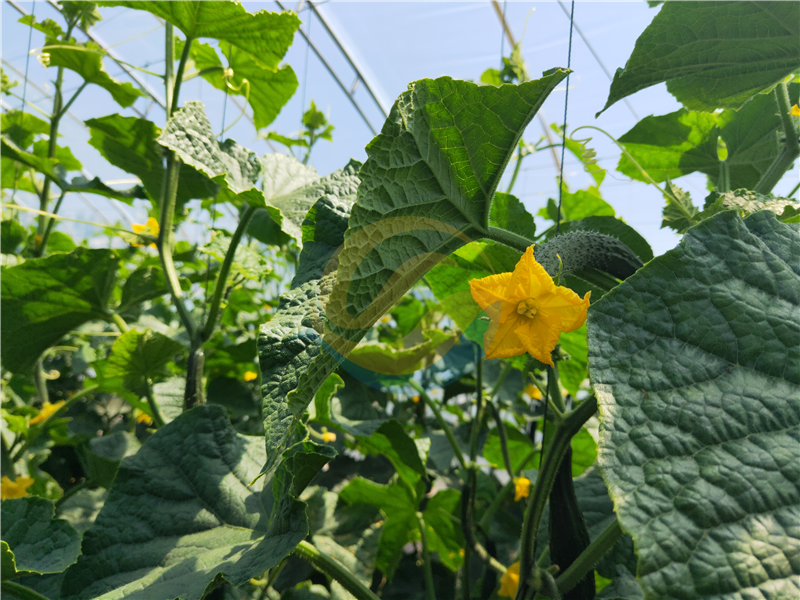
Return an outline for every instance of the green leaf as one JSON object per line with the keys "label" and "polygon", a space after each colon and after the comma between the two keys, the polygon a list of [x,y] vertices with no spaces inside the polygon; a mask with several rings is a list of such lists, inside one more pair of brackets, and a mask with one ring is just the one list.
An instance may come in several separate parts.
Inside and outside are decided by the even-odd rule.
{"label": "green leaf", "polygon": [[[54,157],[63,168],[67,171],[78,171],[82,169],[82,165],[73,154],[69,147],[57,146]],[[39,140],[33,143],[33,154],[43,158],[47,158],[49,150],[49,140]]]}
{"label": "green leaf", "polygon": [[409,541],[418,537],[418,524],[415,501],[409,496],[408,487],[395,482],[390,485],[381,485],[357,476],[339,494],[340,502],[350,505],[364,504],[380,508],[386,517],[381,533],[376,567],[391,579],[402,556],[402,548]]}
{"label": "green leaf", "polygon": [[[306,166],[293,158],[278,154],[271,154],[261,159],[264,176],[264,193],[268,205],[280,210],[279,216],[276,220],[283,230],[298,241],[305,241],[305,237],[313,238],[312,227],[316,230],[314,214],[307,215],[313,204],[326,195],[333,195],[337,208],[332,209],[341,213],[346,209],[349,215],[349,208],[355,200],[356,192],[359,182],[357,174],[361,164],[353,160],[345,167],[325,177],[320,178],[314,169]],[[324,220],[335,219],[330,213],[331,206],[327,208]],[[337,247],[341,245],[338,232],[334,230],[333,235],[338,242]],[[274,210],[269,213],[274,217]],[[305,223],[310,218],[313,222]]]}
{"label": "green leaf", "polygon": [[571,473],[572,477],[576,477],[582,474],[594,464],[597,456],[597,445],[594,439],[586,428],[582,428],[572,439],[571,443],[572,455]]}
{"label": "green leaf", "polygon": [[[359,163],[352,162],[344,169],[326,178],[330,183],[329,191],[314,204],[303,224],[303,235],[308,247],[303,247],[292,290],[281,296],[279,306],[273,319],[260,327],[258,340],[259,358],[262,374],[262,417],[264,421],[268,459],[265,471],[274,468],[297,420],[302,416],[317,390],[334,370],[340,359],[322,346],[324,312],[338,263],[331,260],[342,242],[351,203],[350,195],[358,180],[355,174]],[[336,194],[337,190],[343,195],[341,199]],[[322,279],[314,279],[323,273]]]}
{"label": "green leaf", "polygon": [[[724,162],[729,172],[729,181],[724,182],[731,189],[754,188],[780,151],[779,133],[783,130],[774,94],[761,94],[754,97],[737,111],[727,110],[718,115],[682,110],[662,116],[645,118],[619,139],[638,163],[657,182],[673,179],[697,171],[707,174],[717,185],[721,185],[721,164],[717,148],[721,139],[725,144],[728,156]],[[647,180],[624,154],[620,159],[618,170],[635,179],[642,181]],[[800,84],[789,84],[790,97],[796,97],[800,92]]]}
{"label": "green leaf", "polygon": [[192,409],[156,432],[135,455],[123,461],[107,500],[94,525],[84,536],[83,553],[76,564],[67,571],[62,588],[62,600],[125,598],[129,600],[183,599],[198,600],[220,583],[222,576],[234,586],[239,586],[278,564],[307,535],[308,527],[303,504],[290,498],[269,524],[264,503],[269,490],[262,493],[259,484],[249,485],[258,474],[265,458],[261,440],[237,434],[221,407],[205,405]]}
{"label": "green leaf", "polygon": [[535,239],[536,228],[533,220],[533,216],[527,211],[522,203],[515,197],[509,194],[499,192],[496,193],[490,209],[490,225],[503,228],[518,234],[530,240]]}
{"label": "green leaf", "polygon": [[341,355],[346,355],[375,321],[388,311],[412,285],[446,255],[483,234],[488,224],[492,197],[525,128],[553,88],[566,76],[566,71],[554,70],[540,79],[519,85],[489,86],[446,78],[414,82],[396,101],[381,133],[366,148],[369,158],[360,171],[361,185],[351,215],[344,249],[340,255],[337,283],[329,303],[325,340]]}
{"label": "green leaf", "polygon": [[762,210],[743,221],[735,212],[723,212],[690,229],[677,248],[654,260],[589,309],[589,366],[601,412],[599,463],[610,488],[620,522],[636,542],[639,565],[637,574],[647,597],[744,598],[755,594],[791,597],[798,590],[793,559],[798,537],[795,525],[800,497],[800,444],[800,264],[800,239],[795,226],[780,224],[772,213]]}
{"label": "green leaf", "polygon": [[456,341],[453,335],[437,329],[426,329],[421,332],[423,341],[413,346],[402,348],[397,348],[385,343],[371,343],[357,346],[347,358],[360,367],[376,373],[392,375],[406,375],[411,374],[423,368],[423,361],[430,362],[436,355],[437,348],[449,342],[447,349]]}
{"label": "green leaf", "polygon": [[106,377],[119,377],[123,379],[125,387],[144,395],[147,380],[154,381],[168,377],[166,366],[169,362],[174,361],[177,355],[186,351],[183,345],[161,334],[148,329],[142,332],[131,330],[119,337],[112,347]]}
{"label": "green leaf", "polygon": [[[505,423],[507,443],[512,469],[516,472],[523,464],[534,448],[533,444],[526,433],[520,430],[518,425],[510,423]],[[505,470],[506,467],[502,451],[499,434],[497,429],[492,429],[489,433],[483,447],[483,455],[486,460],[497,469]]]}
{"label": "green leaf", "polygon": [[29,230],[15,219],[8,219],[0,222],[0,253],[7,254],[14,254],[18,252],[19,248],[25,244],[29,236]]}
{"label": "green leaf", "polygon": [[312,280],[282,295],[276,312],[272,319],[260,327],[258,341],[259,359],[262,376],[262,415],[266,436],[267,462],[264,469],[267,473],[276,466],[281,452],[288,442],[297,420],[301,417],[316,391],[333,371],[337,363],[333,356],[321,346],[325,304],[332,283],[330,275],[324,281]]}
{"label": "green leaf", "polygon": [[697,222],[699,212],[697,208],[693,203],[689,194],[671,183],[667,180],[665,187],[667,203],[663,211],[663,217],[661,228],[668,227],[680,233],[684,232]]}
{"label": "green leaf", "polygon": [[92,484],[110,489],[116,475],[121,461],[126,457],[136,454],[141,445],[135,435],[126,431],[118,431],[101,437],[91,439],[88,444],[89,448],[85,454],[87,463],[87,470]]}
{"label": "green leaf", "polygon": [[218,2],[210,3],[199,0],[176,3],[168,0],[156,1],[109,1],[97,2],[102,6],[124,6],[128,8],[147,11],[171,23],[181,30],[188,38],[211,38],[227,42],[251,56],[260,67],[274,72],[291,44],[296,30],[301,22],[294,12],[273,13],[263,10],[250,14],[241,3],[235,2]]}
{"label": "green leaf", "polygon": [[161,266],[141,266],[129,275],[122,287],[121,299],[119,307],[117,311],[123,314],[142,302],[153,299],[167,292],[166,287],[166,281]]}
{"label": "green leaf", "polygon": [[380,454],[386,457],[392,463],[401,479],[405,481],[412,487],[421,479],[427,479],[425,465],[427,454],[427,445],[430,441],[426,439],[413,440],[406,432],[402,424],[394,418],[382,424],[369,438],[359,439],[359,448],[366,454]]}
{"label": "green leaf", "polygon": [[566,333],[562,333],[559,339],[559,345],[570,356],[570,360],[559,362],[558,366],[559,380],[566,390],[575,398],[582,383],[588,376],[588,366],[586,338],[587,332],[584,324],[580,329]]}
{"label": "green leaf", "polygon": [[248,102],[251,106],[256,129],[263,129],[272,123],[282,108],[294,94],[298,85],[297,78],[291,66],[287,65],[275,70],[265,69],[254,55],[244,52],[227,41],[220,41],[220,49],[227,59],[229,68],[233,70],[233,76],[226,81],[223,70],[203,74],[203,78],[217,88],[230,94],[246,96]]}
{"label": "green leaf", "polygon": [[[231,273],[253,281],[261,281],[271,270],[267,262],[257,247],[241,242],[236,248],[231,269]],[[231,236],[222,231],[213,231],[211,240],[199,250],[222,262],[230,246]]]}
{"label": "green leaf", "polygon": [[0,339],[3,366],[13,372],[19,372],[31,368],[43,351],[55,343],[71,330],[91,320],[107,320],[107,309],[113,288],[118,260],[110,250],[78,248],[70,254],[56,254],[45,258],[28,260],[17,266],[2,269],[2,278],[0,282],[3,323]]}
{"label": "green leaf", "polygon": [[[323,535],[315,535],[313,539],[314,545],[323,553],[332,557],[343,565],[359,581],[368,588],[371,584],[379,545],[381,527],[373,525],[364,531],[362,535],[357,538],[358,542],[348,547],[341,546],[331,537]],[[348,594],[337,580],[332,579],[330,583],[334,598],[349,598]]]}
{"label": "green leaf", "polygon": [[92,526],[104,503],[108,493],[106,489],[100,488],[95,489],[82,489],[63,501],[58,509],[58,517],[62,518],[71,524],[79,534],[83,534]]}
{"label": "green leaf", "polygon": [[60,38],[63,34],[63,30],[58,23],[51,19],[46,19],[42,21],[37,21],[34,14],[22,16],[17,22],[27,25],[43,33],[48,37],[53,38]]}
{"label": "green leaf", "polygon": [[[255,154],[230,139],[218,143],[201,101],[189,101],[182,108],[175,111],[158,139],[158,143],[176,153],[183,163],[196,169],[221,187],[220,198],[238,205],[244,202],[258,208],[267,208],[263,192],[254,186],[261,173],[261,166]],[[277,221],[280,217],[275,208],[269,211]]]}
{"label": "green leaf", "polygon": [[765,195],[741,189],[719,195],[713,194],[706,199],[706,207],[697,217],[704,219],[724,210],[735,209],[743,218],[761,210],[769,210],[777,215],[780,222],[790,222],[800,211],[800,202],[794,199],[775,197],[770,194]]}
{"label": "green leaf", "polygon": [[[640,121],[619,139],[637,163],[658,183],[698,171],[714,176],[719,174],[719,159],[717,153],[717,141],[719,133],[719,118],[715,114],[700,112],[691,112],[684,108],[662,116],[648,116]],[[616,170],[638,181],[648,181],[626,154],[622,154]]]}
{"label": "green leaf", "polygon": [[21,149],[28,149],[33,143],[36,134],[49,134],[50,130],[49,124],[45,121],[27,112],[24,113],[18,110],[11,110],[0,115],[0,131],[4,134],[16,145]]}
{"label": "green leaf", "polygon": [[[147,120],[134,117],[124,117],[116,114],[94,119],[90,119],[85,122],[91,133],[89,142],[111,164],[138,177],[152,200],[157,201],[161,197],[164,173],[163,148],[156,142],[162,131],[154,124]],[[177,197],[177,202],[181,206],[192,199],[203,199],[217,195],[217,186],[189,165],[182,165]]]}
{"label": "green leaf", "polygon": [[729,1],[725,2],[667,2],[640,37],[625,67],[616,72],[604,110],[619,100],[649,86],[666,81],[668,90],[689,109],[711,111],[717,108],[739,108],[756,94],[769,89],[800,67],[800,5],[790,2]]}
{"label": "green leaf", "polygon": [[426,528],[427,540],[430,551],[438,553],[439,560],[452,571],[456,571],[464,561],[460,553],[464,547],[464,539],[460,521],[461,513],[461,492],[454,489],[445,489],[436,493],[428,502],[423,513],[423,518]]}
{"label": "green leaf", "polygon": [[54,517],[55,511],[53,502],[42,498],[30,496],[23,498],[3,500],[2,505],[2,577],[4,581],[25,574],[36,573],[40,574],[61,572],[75,562],[80,552],[81,537],[68,522]]}
{"label": "green leaf", "polygon": [[97,44],[91,41],[79,43],[72,39],[67,41],[54,38],[47,38],[45,50],[50,54],[49,67],[63,67],[76,73],[87,82],[98,86],[108,91],[116,102],[123,107],[129,107],[141,96],[146,95],[132,84],[128,82],[120,82],[109,75],[104,68],[103,61],[105,53]]}
{"label": "green leaf", "polygon": [[[319,279],[339,268],[336,256],[342,245],[355,195],[358,184],[357,173],[361,164],[353,160],[340,172],[342,184],[339,196],[327,192],[313,204],[306,214],[302,224],[302,239],[303,247],[300,254],[298,267],[291,287],[297,287],[314,279]],[[335,174],[331,174],[330,179],[334,179]]]}

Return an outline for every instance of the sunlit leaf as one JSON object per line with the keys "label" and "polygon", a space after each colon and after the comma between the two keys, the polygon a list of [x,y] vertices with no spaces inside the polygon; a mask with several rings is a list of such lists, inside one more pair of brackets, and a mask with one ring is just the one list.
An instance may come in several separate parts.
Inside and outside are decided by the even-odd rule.
{"label": "sunlit leaf", "polygon": [[710,111],[719,108],[739,108],[757,93],[769,89],[800,67],[800,5],[794,2],[737,1],[722,2],[667,2],[639,38],[625,68],[617,69],[604,110],[619,100],[644,88],[666,81],[668,90],[689,109]]}

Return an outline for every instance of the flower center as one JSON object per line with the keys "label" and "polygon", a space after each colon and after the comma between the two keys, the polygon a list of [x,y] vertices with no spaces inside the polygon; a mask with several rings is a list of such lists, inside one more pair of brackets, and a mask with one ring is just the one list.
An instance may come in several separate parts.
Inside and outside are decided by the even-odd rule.
{"label": "flower center", "polygon": [[525,316],[529,318],[534,318],[538,311],[538,304],[536,300],[532,298],[528,298],[520,302],[517,307],[517,313],[520,315]]}

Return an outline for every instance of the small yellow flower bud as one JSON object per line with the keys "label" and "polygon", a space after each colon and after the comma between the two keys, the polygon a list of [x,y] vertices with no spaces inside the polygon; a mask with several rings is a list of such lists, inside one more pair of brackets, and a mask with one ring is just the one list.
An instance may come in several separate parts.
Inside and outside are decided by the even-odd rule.
{"label": "small yellow flower bud", "polygon": [[323,441],[328,442],[328,443],[335,442],[337,438],[336,434],[332,432],[323,432],[322,437]]}

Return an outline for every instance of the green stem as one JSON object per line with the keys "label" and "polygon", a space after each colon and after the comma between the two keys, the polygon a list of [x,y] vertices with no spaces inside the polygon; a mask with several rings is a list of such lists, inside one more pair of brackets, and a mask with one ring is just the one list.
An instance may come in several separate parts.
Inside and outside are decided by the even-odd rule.
{"label": "green stem", "polygon": [[292,552],[300,558],[308,562],[319,571],[337,581],[358,600],[379,600],[377,596],[355,578],[355,576],[340,563],[327,555],[320,552],[317,548],[303,539]]}
{"label": "green stem", "polygon": [[436,402],[431,399],[419,383],[412,379],[410,382],[411,386],[419,393],[421,398],[431,409],[434,414],[437,421],[444,432],[453,450],[455,455],[463,469],[467,469],[468,465],[459,445],[449,425],[444,418]]}
{"label": "green stem", "polygon": [[[483,398],[482,381],[483,377],[482,358],[479,354],[476,363],[476,407],[475,416],[471,424],[470,439],[470,468],[474,467],[476,462],[479,436],[479,432],[483,418]],[[481,353],[480,348],[476,352]]]}
{"label": "green stem", "polygon": [[95,385],[83,389],[72,396],[61,406],[38,425],[29,429],[29,436],[21,447],[11,458],[11,462],[14,463],[19,460],[42,432],[46,431],[50,422],[57,418],[76,402],[87,395],[99,387]]}
{"label": "green stem", "polygon": [[484,512],[479,523],[479,527],[484,531],[488,531],[490,527],[494,515],[503,503],[506,498],[515,487],[514,479],[520,475],[527,465],[537,454],[539,450],[532,450],[522,462],[519,467],[514,473],[514,477],[507,482],[496,495],[492,502]]}
{"label": "green stem", "polygon": [[468,479],[462,488],[461,517],[462,530],[468,545],[471,550],[475,552],[477,556],[491,568],[501,575],[505,574],[506,570],[505,566],[491,556],[483,545],[478,540],[476,534],[474,520],[474,491],[477,485],[476,480],[476,471],[473,467],[468,474]]}
{"label": "green stem", "polygon": [[0,585],[2,592],[20,600],[49,600],[44,596],[43,596],[29,588],[11,581],[3,581]]}
{"label": "green stem", "polygon": [[516,249],[521,252],[525,252],[528,247],[532,246],[534,242],[513,232],[497,227],[490,226],[487,230],[483,232],[484,237],[498,242]]}
{"label": "green stem", "polygon": [[559,591],[566,592],[570,590],[582,580],[594,567],[605,554],[610,550],[623,534],[619,521],[615,518],[598,536],[556,580]]}
{"label": "green stem", "polygon": [[[45,252],[48,240],[56,220],[54,217],[50,217],[47,222],[47,224],[41,239],[35,252],[35,256],[40,256]],[[57,215],[66,194],[63,190],[51,214]]]}
{"label": "green stem", "polygon": [[487,403],[491,411],[496,424],[500,441],[503,458],[506,469],[512,482],[513,482],[515,476],[510,456],[505,426],[503,422],[499,411],[493,401],[489,400]]}
{"label": "green stem", "polygon": [[38,398],[42,404],[49,401],[49,394],[47,386],[47,380],[44,375],[43,361],[43,357],[40,357],[36,362],[33,368],[34,369],[33,376]]}
{"label": "green stem", "polygon": [[425,582],[426,596],[427,600],[436,600],[436,595],[432,571],[431,560],[430,553],[427,540],[426,527],[422,513],[417,512],[416,516],[418,522],[418,526],[420,530],[422,550],[423,560],[423,567]]}
{"label": "green stem", "polygon": [[[173,92],[170,107],[170,116],[178,109],[179,96],[186,65],[190,57],[193,38],[188,36],[187,37],[184,44],[177,71],[174,76],[173,85]],[[173,58],[174,56],[174,45],[173,47]]]}
{"label": "green stem", "polygon": [[118,313],[114,312],[110,312],[109,316],[112,321],[121,333],[122,334],[126,333],[130,331],[130,327]]}
{"label": "green stem", "polygon": [[155,398],[152,382],[150,378],[146,378],[145,382],[146,388],[146,399],[151,412],[154,423],[158,428],[163,427],[166,423],[166,421],[162,411]]}
{"label": "green stem", "polygon": [[182,323],[187,330],[190,340],[197,340],[197,327],[191,315],[185,305],[182,291],[172,257],[173,231],[173,224],[180,170],[180,161],[172,151],[167,151],[167,165],[160,206],[159,233],[157,244],[163,270],[166,276],[166,283]]}
{"label": "green stem", "polygon": [[557,363],[555,361],[553,367],[548,366],[547,369],[548,380],[549,396],[552,400],[554,405],[562,415],[566,412],[566,408],[564,402],[559,383],[559,379]]}
{"label": "green stem", "polygon": [[166,103],[167,121],[171,116],[172,110],[175,79],[174,69],[175,55],[175,45],[174,26],[168,20],[165,24],[165,71],[164,78],[166,98]]}
{"label": "green stem", "polygon": [[797,131],[792,118],[787,84],[781,82],[774,91],[782,121],[785,137],[784,146],[767,171],[756,185],[754,191],[764,194],[770,193],[774,187],[780,180],[795,160],[800,154],[800,142]]}
{"label": "green stem", "polygon": [[566,415],[562,422],[557,424],[555,432],[544,456],[532,496],[525,513],[520,546],[521,555],[520,564],[520,587],[517,598],[524,598],[526,594],[527,580],[534,565],[533,547],[540,525],[544,509],[560,465],[565,453],[570,446],[571,439],[580,429],[586,421],[594,415],[597,409],[597,399],[592,395],[574,410]]}
{"label": "green stem", "polygon": [[730,170],[729,163],[725,160],[719,162],[719,176],[717,186],[719,192],[722,193],[726,192],[730,190]]}
{"label": "green stem", "polygon": [[510,194],[515,184],[521,168],[523,156],[523,149],[521,145],[518,150],[517,160],[511,179],[507,188],[506,193]]}
{"label": "green stem", "polygon": [[64,116],[80,94],[87,86],[89,82],[88,81],[84,81],[75,92],[67,103],[61,109],[57,116],[60,120]]}
{"label": "green stem", "polygon": [[206,341],[210,339],[214,332],[219,315],[223,298],[227,287],[227,281],[234,259],[235,253],[244,234],[251,220],[257,209],[252,206],[248,206],[243,213],[233,234],[218,275],[213,297],[211,303],[207,320],[202,333],[202,340]]}
{"label": "green stem", "polygon": [[786,197],[789,198],[793,197],[800,189],[800,181],[787,195]]}
{"label": "green stem", "polygon": [[[64,67],[58,67],[54,93],[52,116],[50,123],[48,146],[48,158],[54,158],[56,153],[58,132],[61,117],[63,100],[61,92],[64,74]],[[45,178],[40,195],[40,210],[46,212],[48,207],[51,181],[51,178]],[[45,217],[40,215],[38,220],[37,229],[37,234],[43,237],[45,229]]]}

